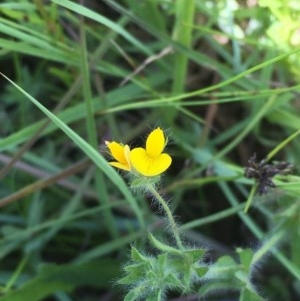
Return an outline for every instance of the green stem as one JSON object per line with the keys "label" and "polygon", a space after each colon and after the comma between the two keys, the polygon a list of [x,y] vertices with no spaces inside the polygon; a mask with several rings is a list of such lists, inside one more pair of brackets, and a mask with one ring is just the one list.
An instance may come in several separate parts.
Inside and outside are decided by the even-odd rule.
{"label": "green stem", "polygon": [[[98,148],[96,125],[93,106],[92,95],[92,91],[90,81],[90,70],[87,45],[84,20],[82,16],[80,29],[81,41],[81,71],[83,78],[83,97],[86,105],[87,127],[88,141],[91,146],[96,149]],[[105,179],[103,173],[98,169],[95,174],[95,188],[103,205],[109,205],[109,198],[105,183]],[[116,225],[113,215],[109,207],[103,213],[104,220],[108,230],[113,238],[119,237],[119,232]]]}
{"label": "green stem", "polygon": [[163,208],[166,214],[170,224],[171,228],[171,230],[178,246],[182,251],[184,248],[179,235],[179,231],[174,219],[171,211],[167,204],[167,203],[156,190],[152,184],[148,184],[147,186],[147,190],[153,195]]}
{"label": "green stem", "polygon": [[[194,14],[195,16],[196,0],[178,0],[174,2],[175,8],[175,19],[176,17],[173,33],[173,41],[174,41],[184,47],[188,52],[192,47],[192,37]],[[180,95],[185,91],[185,87],[186,83],[188,62],[189,59],[185,52],[177,51],[173,56],[174,60],[174,64],[172,90],[173,95]],[[172,124],[177,115],[177,111],[175,107],[170,107],[165,115],[166,121]]]}
{"label": "green stem", "polygon": [[[176,13],[176,20],[174,28],[173,38],[174,40],[187,48],[191,48],[192,35],[193,25],[192,27],[194,17],[196,4],[194,0],[188,0],[190,1],[182,0],[178,0],[175,5]],[[174,56],[174,77],[172,91],[175,95],[178,94],[183,93],[185,85],[187,72],[188,58],[185,53],[178,52]]]}
{"label": "green stem", "polygon": [[26,255],[21,261],[16,270],[12,275],[10,279],[9,279],[7,283],[4,291],[8,293],[15,284],[18,278],[21,274],[25,266],[28,261],[28,255]]}

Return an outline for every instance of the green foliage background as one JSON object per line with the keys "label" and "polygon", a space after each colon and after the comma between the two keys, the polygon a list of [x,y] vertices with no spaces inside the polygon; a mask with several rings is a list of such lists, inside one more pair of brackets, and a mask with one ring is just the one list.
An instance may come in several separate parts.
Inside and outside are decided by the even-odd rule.
{"label": "green foliage background", "polygon": [[[136,194],[129,189],[125,177],[109,165],[104,140],[114,140],[134,145],[142,142],[151,129],[160,126],[169,138],[167,150],[173,158],[173,166],[162,176],[161,191],[169,200],[186,242],[191,245],[205,246],[209,251],[206,260],[214,262],[223,254],[238,260],[235,251],[235,247],[252,248],[255,264],[248,269],[253,283],[267,300],[296,300],[300,298],[300,260],[299,145],[300,121],[299,85],[300,7],[297,1],[272,0],[248,1],[222,0],[218,1],[182,0],[126,0],[78,1],[60,0],[6,1],[0,3],[0,70],[1,74],[0,105],[1,124],[0,133],[0,216],[1,300],[11,301],[22,300],[123,300],[124,288],[114,282],[123,276],[122,267],[128,258],[130,243],[151,253],[146,238],[148,228],[163,240],[169,240],[162,215],[147,195]],[[295,165],[293,174],[274,178],[277,187],[262,197],[256,196],[254,181],[244,177],[244,167],[255,151],[259,159],[284,160]],[[239,301],[236,291],[223,292],[233,284],[221,282],[208,285],[214,286],[215,294],[206,294],[206,286],[195,288],[194,299],[204,295],[206,300],[224,300],[225,296]],[[232,259],[224,258],[223,265],[230,266]],[[177,296],[178,292],[170,292],[169,299]],[[247,201],[249,205],[248,212],[243,212]]]}

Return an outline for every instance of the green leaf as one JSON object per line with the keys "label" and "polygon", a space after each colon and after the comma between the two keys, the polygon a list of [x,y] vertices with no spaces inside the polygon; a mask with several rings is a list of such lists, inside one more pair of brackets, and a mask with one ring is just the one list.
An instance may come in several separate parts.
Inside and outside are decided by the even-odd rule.
{"label": "green leaf", "polygon": [[139,298],[139,294],[138,296],[135,291],[132,290],[128,292],[124,299],[124,301],[133,301],[138,299]]}
{"label": "green leaf", "polygon": [[194,268],[194,270],[198,277],[201,278],[206,274],[209,269],[209,268],[205,266],[200,266],[202,267],[198,267]]}
{"label": "green leaf", "polygon": [[207,251],[206,249],[186,249],[188,250],[184,250],[184,254],[188,255],[191,259],[193,263],[198,262],[196,261],[201,261],[204,255]]}
{"label": "green leaf", "polygon": [[163,295],[164,297],[165,293],[164,289],[161,289],[157,290],[146,298],[146,301],[159,301],[164,300]]}
{"label": "green leaf", "polygon": [[155,301],[160,300],[158,298],[158,294],[154,294],[156,295],[152,295],[146,298],[146,301]]}
{"label": "green leaf", "polygon": [[[164,253],[159,255],[158,255],[155,266],[156,270],[154,271],[160,271],[162,278],[164,274],[168,274],[169,269],[170,270],[168,258],[168,254]],[[173,270],[172,268],[171,270]]]}
{"label": "green leaf", "polygon": [[268,120],[274,123],[278,124],[284,128],[289,128],[294,130],[298,130],[300,127],[300,120],[299,115],[295,112],[290,112],[286,110],[278,109],[273,111],[268,115]]}
{"label": "green leaf", "polygon": [[260,296],[253,291],[251,291],[247,288],[243,288],[245,289],[242,289],[239,301],[264,301],[265,299]]}
{"label": "green leaf", "polygon": [[137,272],[135,273],[136,272],[132,272],[130,273],[117,281],[119,285],[120,284],[123,284],[128,285],[126,284],[130,285],[141,279],[141,274]]}
{"label": "green leaf", "polygon": [[112,21],[106,17],[99,14],[94,11],[89,9],[86,7],[67,0],[53,0],[51,1],[74,12],[85,17],[100,23],[101,24],[107,27],[116,32],[122,36],[130,42],[136,47],[145,53],[149,55],[153,54],[149,51],[149,48],[145,47],[145,45],[138,40],[121,26],[115,22]]}
{"label": "green leaf", "polygon": [[236,278],[238,279],[245,284],[245,285],[249,283],[248,274],[243,271],[237,271],[235,274]]}
{"label": "green leaf", "polygon": [[26,97],[36,106],[54,123],[84,152],[95,164],[119,189],[123,194],[126,199],[131,206],[134,210],[141,225],[143,229],[145,225],[141,212],[138,207],[136,200],[132,194],[122,178],[118,174],[108,163],[102,155],[61,120],[57,116],[51,112],[37,100],[15,83],[3,74],[1,72],[0,74],[7,80]]}
{"label": "green leaf", "polygon": [[133,261],[140,262],[145,262],[149,261],[149,258],[143,255],[134,247],[132,247],[131,250],[131,256]]}
{"label": "green leaf", "polygon": [[215,280],[204,283],[198,291],[199,295],[199,296],[204,297],[211,294],[216,295],[220,295],[225,291],[239,290],[240,288],[240,286],[236,283],[233,281],[227,280],[229,281],[218,280],[220,279],[215,279]]}
{"label": "green leaf", "polygon": [[139,282],[147,277],[148,271],[151,270],[151,265],[148,263],[140,263],[138,264],[130,264],[126,265],[124,269],[126,273],[126,275],[117,282],[120,284],[131,284]]}
{"label": "green leaf", "polygon": [[240,267],[234,260],[234,259],[229,256],[225,255],[225,256],[220,257],[216,262],[209,267],[209,269],[205,275],[207,279],[213,279],[218,278],[224,280],[234,279],[234,274],[238,269],[239,271]]}
{"label": "green leaf", "polygon": [[166,287],[169,286],[167,287],[173,288],[177,288],[177,289],[179,288],[184,289],[184,285],[181,280],[174,275],[172,274],[170,274],[166,279]]}
{"label": "green leaf", "polygon": [[239,255],[240,261],[241,263],[247,272],[249,270],[253,257],[253,252],[252,250],[248,248],[249,249],[243,249],[239,248],[236,250]]}

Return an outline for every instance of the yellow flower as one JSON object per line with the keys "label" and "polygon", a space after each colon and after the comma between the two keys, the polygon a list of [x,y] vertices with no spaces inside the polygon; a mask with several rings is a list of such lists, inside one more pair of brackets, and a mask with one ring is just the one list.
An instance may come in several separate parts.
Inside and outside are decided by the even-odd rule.
{"label": "yellow flower", "polygon": [[165,147],[166,143],[165,137],[163,132],[159,127],[151,132],[147,138],[146,143],[146,148],[134,148],[130,153],[130,160],[133,167],[141,174],[145,176],[156,176],[162,173],[171,165],[172,159],[167,153],[162,153]]}
{"label": "yellow flower", "polygon": [[130,149],[128,145],[124,145],[116,142],[114,141],[111,142],[105,141],[106,146],[107,146],[110,151],[111,155],[116,161],[110,162],[109,164],[117,168],[129,171],[131,170],[131,166],[129,158]]}

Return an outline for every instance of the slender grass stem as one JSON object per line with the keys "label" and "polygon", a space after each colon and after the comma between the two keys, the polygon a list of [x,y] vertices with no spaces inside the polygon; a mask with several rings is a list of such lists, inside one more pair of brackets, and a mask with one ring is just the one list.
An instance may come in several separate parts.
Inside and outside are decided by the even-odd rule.
{"label": "slender grass stem", "polygon": [[[190,49],[192,38],[192,34],[193,26],[187,26],[184,24],[192,24],[194,16],[195,8],[195,0],[184,1],[186,0],[178,0],[176,3],[176,21],[174,29],[173,39],[177,42]],[[173,85],[172,89],[173,93],[183,93],[184,89],[187,70],[188,57],[184,53],[180,52],[175,54],[174,59],[175,59],[174,66],[174,76]]]}
{"label": "slender grass stem", "polygon": [[[81,69],[83,76],[83,95],[86,106],[87,121],[86,128],[87,126],[88,139],[89,143],[93,148],[97,149],[97,138],[96,125],[93,108],[92,94],[90,80],[90,72],[88,62],[88,53],[86,37],[83,16],[81,22],[80,32],[81,38]],[[101,200],[102,204],[107,205],[109,201],[108,193],[106,189],[105,181],[103,173],[98,169],[95,174],[95,181],[96,185],[95,188]],[[113,215],[109,208],[106,209],[103,215],[106,222],[107,228],[111,235],[115,238],[119,236],[118,230],[114,221]]]}
{"label": "slender grass stem", "polygon": [[23,257],[17,268],[8,281],[5,287],[5,291],[7,292],[12,289],[13,285],[17,282],[16,281],[20,276],[24,268],[28,261],[28,255],[27,255]]}

